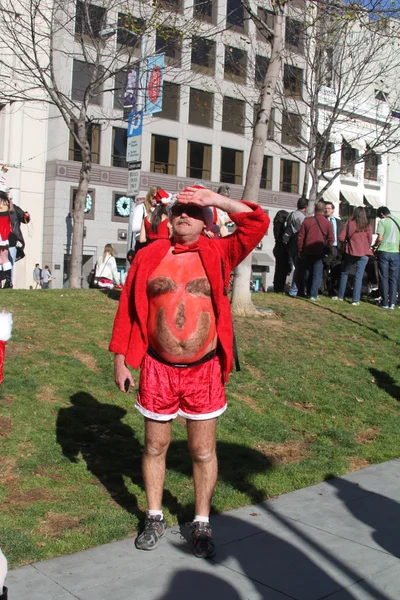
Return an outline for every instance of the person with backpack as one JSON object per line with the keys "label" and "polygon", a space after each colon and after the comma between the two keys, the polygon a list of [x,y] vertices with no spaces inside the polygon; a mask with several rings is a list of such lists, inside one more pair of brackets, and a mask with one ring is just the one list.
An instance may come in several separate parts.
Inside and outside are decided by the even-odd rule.
{"label": "person with backpack", "polygon": [[400,220],[392,216],[389,209],[385,206],[381,206],[377,211],[377,215],[381,220],[378,225],[377,230],[378,235],[375,242],[374,248],[377,254],[381,295],[382,299],[381,305],[383,309],[387,309],[394,310],[396,303],[397,289],[399,273]]}
{"label": "person with backpack", "polygon": [[[298,235],[303,222],[305,218],[308,204],[308,199],[303,196],[299,198],[297,205],[297,209],[290,214],[286,223],[286,230],[283,237],[283,242],[287,245],[291,270],[295,271],[298,261]],[[289,292],[289,296],[296,297],[298,292],[294,272],[291,286]]]}
{"label": "person with backpack", "polygon": [[334,234],[332,224],[324,217],[325,202],[319,201],[315,206],[315,211],[314,215],[304,219],[298,235],[298,243],[299,259],[295,274],[295,283],[299,292],[304,293],[305,286],[311,301],[318,301],[318,291],[321,285],[323,268],[323,256],[330,252],[334,241]]}
{"label": "person with backpack", "polygon": [[279,210],[276,214],[273,223],[273,232],[275,240],[275,245],[273,251],[275,259],[275,269],[273,283],[273,291],[276,293],[283,293],[285,290],[286,277],[289,275],[291,270],[287,245],[283,242],[283,238],[286,228],[286,223],[289,213],[285,210]]}
{"label": "person with backpack", "polygon": [[33,272],[33,279],[35,286],[34,290],[35,289],[39,289],[41,286],[42,273],[42,269],[40,268],[39,263],[36,263]]}

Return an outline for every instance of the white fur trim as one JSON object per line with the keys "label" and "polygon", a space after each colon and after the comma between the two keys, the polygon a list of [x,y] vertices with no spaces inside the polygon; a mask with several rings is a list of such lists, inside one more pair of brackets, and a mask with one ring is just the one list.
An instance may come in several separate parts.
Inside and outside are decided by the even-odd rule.
{"label": "white fur trim", "polygon": [[12,330],[12,324],[13,322],[11,313],[4,311],[0,312],[0,341],[7,341],[10,339]]}
{"label": "white fur trim", "polygon": [[151,412],[144,408],[137,402],[135,406],[136,409],[144,416],[150,419],[158,421],[168,421],[174,419],[178,416],[178,412],[171,415],[160,414]]}
{"label": "white fur trim", "polygon": [[219,416],[224,413],[227,407],[226,403],[225,406],[218,410],[211,413],[201,414],[195,414],[185,413],[184,411],[180,410],[178,412],[179,416],[181,416],[187,419],[192,420],[206,420],[215,418]]}
{"label": "white fur trim", "polygon": [[8,261],[8,262],[2,264],[2,267],[3,271],[7,271],[12,269],[12,263]]}

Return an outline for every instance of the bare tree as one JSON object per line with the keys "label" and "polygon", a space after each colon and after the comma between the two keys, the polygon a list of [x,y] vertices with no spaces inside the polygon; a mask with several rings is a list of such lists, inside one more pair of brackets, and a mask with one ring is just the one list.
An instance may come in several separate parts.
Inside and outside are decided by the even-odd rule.
{"label": "bare tree", "polygon": [[398,72],[399,62],[388,49],[388,39],[382,30],[382,22],[375,13],[375,20],[371,23],[371,13],[356,6],[344,6],[336,3],[326,3],[315,0],[309,2],[302,16],[302,68],[288,56],[286,61],[282,84],[278,88],[275,104],[282,119],[274,124],[280,136],[275,139],[277,143],[299,161],[305,163],[305,176],[303,186],[303,194],[309,197],[309,213],[313,211],[314,205],[340,175],[354,172],[355,164],[379,162],[382,156],[398,148],[400,141],[400,120],[392,118],[392,109],[398,105],[398,93],[392,92],[392,98],[385,91],[385,84]]}
{"label": "bare tree", "polygon": [[[282,68],[284,41],[283,34],[285,2],[276,1],[273,5],[273,29],[269,27],[266,20],[259,17],[246,2],[246,8],[250,18],[254,20],[258,29],[260,29],[272,48],[262,87],[260,92],[259,109],[257,113],[246,176],[245,184],[242,197],[252,202],[257,202],[259,192],[264,156],[265,145],[267,140],[268,127],[275,95]],[[232,298],[232,312],[237,315],[247,316],[256,314],[256,310],[251,300],[250,286],[251,270],[251,254],[236,268]]]}
{"label": "bare tree", "polygon": [[[166,70],[175,68],[173,57],[185,40],[191,38],[194,27],[193,21],[187,18],[180,9],[180,3],[166,0],[162,3],[136,2],[132,0],[103,0],[102,4],[92,4],[87,0],[79,0],[75,3],[61,0],[3,0],[0,14],[0,103],[42,102],[54,106],[69,129],[81,156],[80,176],[73,209],[73,235],[71,247],[70,287],[77,288],[81,286],[81,278],[85,205],[90,181],[92,164],[91,147],[91,135],[94,128],[116,119],[111,112],[102,107],[101,98],[106,93],[120,93],[124,86],[116,86],[116,78],[121,82],[129,71],[137,69],[140,62],[157,52],[165,52],[168,58]],[[70,76],[64,76],[72,69],[79,84],[71,91]],[[148,35],[156,38],[156,46],[144,43]],[[207,31],[209,36],[220,31],[217,25]],[[145,71],[138,86],[145,86]],[[104,35],[106,27],[116,37]]]}

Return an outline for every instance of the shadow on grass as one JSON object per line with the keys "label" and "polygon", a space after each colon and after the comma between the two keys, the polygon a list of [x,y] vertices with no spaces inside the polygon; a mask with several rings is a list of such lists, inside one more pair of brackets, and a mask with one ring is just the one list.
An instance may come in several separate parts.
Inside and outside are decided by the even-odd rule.
{"label": "shadow on grass", "polygon": [[[141,462],[142,454],[142,446],[138,441],[132,428],[121,420],[126,416],[126,410],[117,406],[98,402],[96,398],[85,392],[79,392],[70,397],[71,407],[59,409],[56,427],[57,441],[63,453],[71,462],[77,463],[80,453],[85,461],[88,469],[116,502],[125,510],[143,519],[144,513],[139,508],[136,496],[128,490],[124,478],[130,479],[134,484],[142,486]],[[264,472],[271,467],[271,462],[265,455],[247,447],[225,442],[217,442],[217,450],[219,465],[219,478],[234,489],[247,495],[251,503],[258,503],[267,497],[267,491],[256,488],[252,483],[252,475]],[[186,441],[171,441],[167,457],[167,469],[178,472],[188,477],[192,475],[192,464]],[[194,503],[183,505],[170,491],[164,490],[163,503],[180,522],[193,518]]]}
{"label": "shadow on grass", "polygon": [[372,374],[378,386],[391,396],[398,401],[400,401],[400,386],[397,385],[395,381],[390,375],[383,371],[378,370],[374,368],[369,368],[370,373]]}
{"label": "shadow on grass", "polygon": [[398,340],[393,339],[386,334],[380,331],[376,328],[365,324],[358,321],[350,317],[327,306],[321,304],[317,302],[311,302],[306,298],[300,297],[295,300],[300,300],[316,306],[321,309],[331,313],[353,324],[366,329],[379,336],[383,339],[389,341],[393,343],[398,343]]}

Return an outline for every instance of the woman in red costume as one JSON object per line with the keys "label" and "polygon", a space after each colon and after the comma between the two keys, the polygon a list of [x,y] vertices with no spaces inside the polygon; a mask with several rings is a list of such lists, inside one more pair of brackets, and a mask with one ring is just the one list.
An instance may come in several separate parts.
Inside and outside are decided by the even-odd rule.
{"label": "woman in red costume", "polygon": [[156,240],[165,239],[169,239],[170,235],[170,226],[168,220],[166,207],[171,199],[171,195],[161,188],[155,195],[156,206],[151,214],[147,214],[143,220],[139,240],[140,244],[147,244]]}
{"label": "woman in red costume", "polygon": [[0,287],[12,288],[12,270],[14,262],[24,257],[23,249],[25,245],[20,226],[20,223],[29,223],[30,219],[29,213],[25,212],[19,207],[13,204],[12,200],[9,196],[8,190],[5,186],[1,186],[0,191]]}

